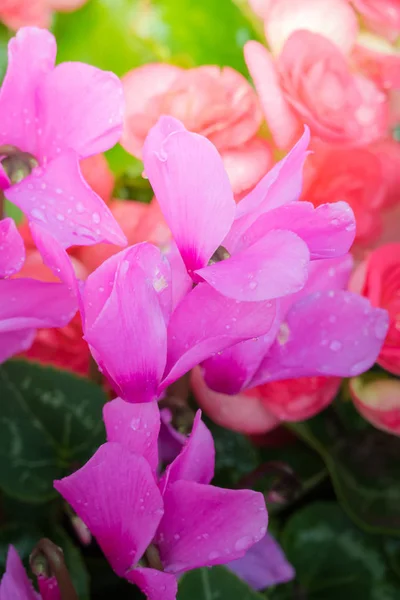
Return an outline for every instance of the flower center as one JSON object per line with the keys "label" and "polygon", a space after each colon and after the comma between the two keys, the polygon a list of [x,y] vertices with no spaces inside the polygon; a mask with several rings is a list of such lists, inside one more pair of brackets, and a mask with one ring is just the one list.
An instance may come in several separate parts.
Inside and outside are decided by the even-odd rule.
{"label": "flower center", "polygon": [[165,571],[161,561],[159,552],[157,548],[154,544],[150,544],[146,550],[142,558],[139,562],[141,566],[154,569],[160,571]]}
{"label": "flower center", "polygon": [[223,246],[219,246],[210,259],[208,263],[208,266],[210,266],[217,263],[227,259],[230,258],[230,254],[227,249]]}
{"label": "flower center", "polygon": [[37,167],[39,163],[33,155],[27,152],[23,152],[13,145],[2,145],[0,148],[0,161],[12,184],[17,184],[30,175],[33,169]]}

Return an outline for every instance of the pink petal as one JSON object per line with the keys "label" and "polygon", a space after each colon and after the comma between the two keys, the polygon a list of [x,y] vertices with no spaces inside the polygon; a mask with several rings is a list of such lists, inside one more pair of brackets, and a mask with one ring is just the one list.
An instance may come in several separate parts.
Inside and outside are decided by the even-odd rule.
{"label": "pink petal", "polygon": [[333,259],[323,259],[310,263],[309,276],[306,285],[300,293],[302,295],[310,294],[314,292],[322,291],[341,290],[346,289],[354,266],[354,260],[350,253]]}
{"label": "pink petal", "polygon": [[[166,360],[166,325],[157,291],[153,287],[153,283],[140,265],[137,246],[127,251],[123,252],[114,279],[102,278],[100,287],[92,285],[100,279],[96,276],[89,278],[84,294],[85,325],[84,330],[84,338],[91,346],[100,369],[104,369],[119,395],[125,400],[131,402],[146,402],[154,400],[158,397],[158,390]],[[104,263],[115,264],[118,254]]]}
{"label": "pink petal", "polygon": [[355,405],[357,409],[364,418],[377,428],[400,437],[400,382],[395,379],[388,379],[379,378],[364,381],[362,377],[357,377],[350,380],[350,390]]}
{"label": "pink petal", "polygon": [[6,567],[6,571],[1,580],[0,585],[0,600],[40,600],[39,595],[35,592],[22,563],[15,548],[10,545],[8,550]]}
{"label": "pink petal", "polygon": [[121,141],[122,146],[130,153],[138,158],[142,158],[142,150],[145,138],[152,123],[149,105],[152,99],[167,92],[173,83],[182,72],[183,70],[177,66],[166,63],[150,63],[131,70],[127,74],[122,77],[122,81],[126,105],[124,124],[124,129]]}
{"label": "pink petal", "polygon": [[0,133],[0,143],[14,145],[20,149],[31,153],[35,156],[38,144],[37,105],[37,90],[44,77],[53,69],[56,55],[56,42],[54,36],[48,31],[32,27],[26,27],[19,30],[15,37],[10,40],[8,47],[8,69],[0,93],[0,111],[2,115],[8,115],[8,118],[3,118]]}
{"label": "pink petal", "polygon": [[285,98],[280,85],[279,78],[274,61],[267,49],[259,43],[254,41],[248,41],[244,47],[244,54],[246,63],[257,90],[268,126],[271,131],[275,143],[279,148],[286,149],[291,146],[300,133],[301,125],[290,105]]}
{"label": "pink petal", "polygon": [[189,481],[178,481],[168,487],[164,497],[164,515],[157,532],[156,540],[166,572],[177,573],[200,567],[226,563],[243,556],[248,549],[265,535],[268,521],[264,498],[261,493],[248,490],[228,490]]}
{"label": "pink petal", "polygon": [[198,409],[193,425],[192,431],[180,453],[175,459],[167,468],[165,473],[160,482],[160,490],[163,495],[167,487],[175,482],[179,480],[192,481],[203,484],[209,484],[214,476],[215,450],[213,438],[211,433],[201,419],[201,411]]}
{"label": "pink petal", "polygon": [[269,171],[252,191],[238,204],[236,217],[231,229],[224,241],[224,244],[230,252],[234,251],[237,244],[246,231],[261,215],[279,207],[295,202],[300,198],[303,182],[303,166],[306,158],[310,135],[307,127],[304,134],[288,154]]}
{"label": "pink petal", "polygon": [[355,42],[358,31],[358,24],[356,14],[346,0],[274,0],[265,21],[265,31],[267,40],[274,54],[279,54],[290,35],[297,30],[306,30],[321,34],[338,45],[345,54],[349,52]]}
{"label": "pink petal", "polygon": [[126,574],[125,578],[139,587],[141,591],[145,594],[148,600],[176,600],[177,588],[177,580],[175,576],[158,570],[147,568],[136,568],[131,570]]}
{"label": "pink petal", "polygon": [[91,459],[80,469],[69,476],[54,482],[54,487],[72,507],[96,539],[112,567],[119,576],[123,576],[142,556],[153,537],[163,513],[163,503],[149,465],[145,459],[132,453],[118,443],[106,443],[100,447]]}
{"label": "pink petal", "polygon": [[76,300],[63,284],[48,283],[31,279],[20,278],[0,280],[0,296],[2,300],[0,307],[0,332],[21,330],[22,329],[54,327],[62,327],[68,324],[77,311]]}
{"label": "pink petal", "polygon": [[236,208],[227,174],[224,169],[221,158],[212,143],[202,136],[184,130],[180,122],[170,117],[162,117],[151,131],[146,141],[143,152],[145,169],[160,206],[189,272],[205,266],[228,232],[233,221]]}
{"label": "pink petal", "polygon": [[344,377],[357,375],[369,369],[375,362],[387,332],[388,318],[386,311],[372,307],[367,299],[345,291],[332,291],[312,294],[294,305],[289,312],[276,341],[265,358],[251,385],[282,379],[326,374]]}
{"label": "pink petal", "polygon": [[20,235],[13,219],[9,218],[6,218],[0,221],[0,278],[3,278],[12,275],[17,272],[22,268],[25,258],[25,249],[23,240]]}
{"label": "pink petal", "polygon": [[356,224],[353,211],[346,202],[339,202],[323,204],[315,208],[310,202],[297,202],[282,206],[260,216],[246,231],[241,240],[239,240],[235,248],[236,252],[248,247],[264,237],[266,233],[272,230],[289,230],[297,234],[308,245],[311,260],[316,259],[332,258],[346,254],[351,247],[355,237]]}
{"label": "pink petal", "polygon": [[260,399],[260,395],[256,389],[236,395],[227,395],[216,392],[207,387],[203,377],[201,368],[197,367],[191,373],[191,381],[193,392],[197,402],[204,412],[216,423],[231,430],[246,434],[259,434],[264,433],[273,429],[279,425],[280,421],[265,408]]}
{"label": "pink petal", "polygon": [[227,149],[222,151],[221,155],[225,169],[228,175],[234,195],[240,195],[254,187],[266,173],[272,165],[273,160],[271,147],[267,141],[261,138],[253,137],[251,140],[237,147]]}
{"label": "pink petal", "polygon": [[40,108],[40,118],[43,132],[40,138],[39,155],[42,160],[50,160],[57,157],[62,152],[72,149],[82,158],[107,150],[117,143],[122,133],[123,114],[124,106],[122,85],[120,79],[114,74],[83,63],[66,62],[59,65],[45,77],[40,87],[38,101]]}
{"label": "pink petal", "polygon": [[107,437],[107,442],[117,442],[130,451],[146,459],[154,472],[158,468],[158,452],[157,443],[160,426],[160,415],[157,403],[135,404],[128,403],[119,398],[106,403],[103,408],[103,418],[106,429]]}
{"label": "pink petal", "polygon": [[201,282],[182,300],[172,315],[168,328],[168,355],[166,373],[162,386],[164,388],[214,353],[219,352],[241,341],[262,335],[269,331],[276,317],[276,302],[238,302],[221,295],[207,284]]}
{"label": "pink petal", "polygon": [[10,180],[2,164],[0,162],[0,190],[3,191],[9,187],[10,185]]}
{"label": "pink petal", "polygon": [[260,18],[264,19],[267,17],[269,9],[272,4],[274,0],[249,0],[249,4],[252,9]]}
{"label": "pink petal", "polygon": [[38,576],[38,584],[40,592],[40,596],[41,600],[62,600],[60,592],[56,578],[54,576],[52,577]]}
{"label": "pink petal", "polygon": [[166,258],[167,258],[171,268],[172,298],[172,306],[174,310],[179,303],[193,287],[193,282],[186,269],[186,267],[180,254],[178,249],[174,243],[171,243],[169,248],[165,253]]}
{"label": "pink petal", "polygon": [[67,151],[48,163],[44,168],[37,168],[33,170],[32,174],[21,182],[7,189],[5,193],[7,199],[14,203],[26,214],[30,221],[36,223],[48,231],[66,248],[73,245],[89,245],[105,241],[121,245],[126,244],[126,238],[109,210],[101,198],[91,190],[81,174],[77,155],[72,151]]}
{"label": "pink petal", "polygon": [[268,587],[288,582],[295,578],[295,570],[287,560],[284,553],[279,545],[268,532],[260,541],[249,549],[243,557],[229,563],[226,566],[255,590],[262,590]]}
{"label": "pink petal", "polygon": [[7,331],[3,333],[0,333],[0,363],[4,362],[15,355],[29,350],[33,343],[36,335],[36,329],[21,329],[23,330]]}
{"label": "pink petal", "polygon": [[230,258],[198,270],[195,272],[219,292],[231,298],[241,301],[260,301],[273,299],[297,292],[303,287],[307,279],[310,254],[306,244],[299,236],[289,231],[283,231],[276,230],[270,232],[250,246],[231,256]]}

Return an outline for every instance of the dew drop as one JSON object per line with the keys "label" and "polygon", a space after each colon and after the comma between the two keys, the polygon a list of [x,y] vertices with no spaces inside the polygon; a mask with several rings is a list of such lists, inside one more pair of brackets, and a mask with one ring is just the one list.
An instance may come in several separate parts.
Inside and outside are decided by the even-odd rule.
{"label": "dew drop", "polygon": [[209,561],[210,560],[214,560],[218,558],[219,558],[220,555],[219,552],[213,551],[215,552],[211,552],[208,556]]}
{"label": "dew drop", "polygon": [[253,281],[252,280],[249,284],[249,288],[252,290],[256,289],[257,285],[258,285],[257,282]]}
{"label": "dew drop", "polygon": [[245,536],[236,541],[236,542],[234,547],[236,551],[240,551],[245,549],[251,544],[252,540],[249,536]]}
{"label": "dew drop", "polygon": [[82,213],[86,210],[85,209],[84,205],[80,202],[79,201],[76,205],[76,209],[78,213]]}
{"label": "dew drop", "polygon": [[92,220],[95,224],[99,224],[101,220],[100,215],[96,212],[94,212],[92,216]]}
{"label": "dew drop", "polygon": [[140,428],[141,420],[138,418],[134,418],[133,420],[132,418],[130,425],[131,429],[135,431],[139,429]]}
{"label": "dew drop", "polygon": [[63,193],[63,190],[60,188],[56,188],[56,193],[60,195],[61,194]]}
{"label": "dew drop", "polygon": [[43,222],[46,222],[46,220],[45,216],[42,211],[36,208],[31,211],[31,216],[36,219]]}
{"label": "dew drop", "polygon": [[64,215],[60,213],[58,214],[57,215],[57,219],[60,221],[64,221],[65,219]]}
{"label": "dew drop", "polygon": [[338,340],[333,340],[330,344],[330,349],[335,352],[339,351],[342,347],[342,346],[341,342],[337,341]]}
{"label": "dew drop", "polygon": [[383,340],[386,336],[387,332],[387,325],[385,321],[381,320],[376,323],[374,330],[376,336],[379,340]]}
{"label": "dew drop", "polygon": [[173,536],[175,540],[179,540],[180,539],[180,535],[178,534],[174,534],[174,536]]}

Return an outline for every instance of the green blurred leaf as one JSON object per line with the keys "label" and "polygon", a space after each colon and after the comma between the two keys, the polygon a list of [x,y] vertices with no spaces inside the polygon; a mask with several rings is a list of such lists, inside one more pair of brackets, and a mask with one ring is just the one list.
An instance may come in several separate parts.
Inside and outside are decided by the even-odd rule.
{"label": "green blurred leaf", "polygon": [[51,536],[51,540],[60,547],[61,547],[64,553],[65,562],[72,579],[75,589],[80,600],[89,600],[89,596],[90,584],[89,575],[80,551],[73,543],[70,538],[62,528],[56,528]]}
{"label": "green blurred leaf", "polygon": [[7,200],[5,198],[4,203],[4,212],[6,216],[13,218],[16,223],[16,224],[20,224],[22,222],[23,218],[23,213],[18,207]]}
{"label": "green blurred leaf", "polygon": [[54,29],[58,42],[58,61],[77,60],[90,63],[121,75],[133,68],[149,62],[172,62],[186,66],[191,66],[210,63],[220,65],[228,65],[246,73],[242,49],[246,41],[257,37],[251,23],[232,0],[203,0],[197,3],[190,0],[90,0],[82,9],[70,14],[58,15]]}
{"label": "green blurred leaf", "polygon": [[222,566],[217,566],[210,569],[203,568],[192,571],[184,575],[180,581],[177,600],[261,600],[266,597],[254,591],[249,587],[234,574]]}
{"label": "green blurred leaf", "polygon": [[7,50],[8,42],[11,36],[11,32],[3,25],[0,22],[0,82],[3,80],[6,70],[8,58],[7,54]]}
{"label": "green blurred leaf", "polygon": [[374,428],[358,415],[351,402],[338,401],[328,409],[306,422],[289,425],[291,430],[295,432],[321,455],[329,471],[338,498],[345,510],[358,525],[368,531],[384,533],[391,535],[400,535],[400,439],[382,432]]}
{"label": "green blurred leaf", "polygon": [[270,595],[273,600],[282,600],[296,598],[315,600],[394,600],[400,597],[400,582],[394,578],[379,543],[379,538],[365,533],[356,528],[336,503],[314,503],[295,513],[288,522],[283,532],[283,547],[287,557],[296,570],[296,582],[277,587]]}
{"label": "green blurred leaf", "polygon": [[54,497],[53,480],[62,477],[70,470],[77,468],[90,457],[104,439],[102,416],[102,407],[106,399],[103,390],[85,379],[76,377],[66,372],[60,372],[34,364],[21,361],[10,361],[0,367],[0,392],[2,399],[0,409],[0,486],[7,494],[28,502],[43,502]]}

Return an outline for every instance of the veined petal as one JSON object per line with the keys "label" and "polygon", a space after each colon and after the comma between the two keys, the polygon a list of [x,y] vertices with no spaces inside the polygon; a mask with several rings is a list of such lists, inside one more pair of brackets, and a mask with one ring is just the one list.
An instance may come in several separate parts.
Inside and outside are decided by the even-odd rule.
{"label": "veined petal", "polygon": [[275,230],[267,233],[264,237],[227,259],[196,271],[196,273],[222,294],[243,302],[268,300],[288,295],[299,291],[304,285],[307,279],[310,254],[306,244],[299,236],[290,231]]}
{"label": "veined petal", "polygon": [[341,291],[316,292],[296,303],[289,311],[275,343],[267,354],[252,382],[253,386],[270,381],[317,375],[332,375],[345,377],[358,375],[371,367],[377,358],[388,328],[388,316],[385,310],[373,308],[368,300],[350,292]]}
{"label": "veined petal", "polygon": [[143,153],[145,169],[160,206],[189,272],[205,266],[228,232],[232,224],[236,208],[231,187],[220,156],[212,143],[202,136],[186,131],[180,123],[171,117],[162,117],[150,132],[145,143]]}
{"label": "veined petal", "polygon": [[268,587],[288,582],[295,578],[295,570],[287,560],[280,546],[268,532],[261,540],[250,548],[243,557],[229,563],[226,566],[255,590],[262,590]]}
{"label": "veined petal", "polygon": [[248,490],[230,490],[188,481],[178,481],[167,488],[164,498],[164,515],[157,532],[155,540],[166,572],[178,573],[204,566],[223,564],[243,556],[250,547],[264,537],[267,528],[268,518],[264,498],[261,493]]}
{"label": "veined petal", "polygon": [[38,224],[52,234],[64,248],[74,245],[89,245],[101,242],[107,242],[122,245],[126,244],[126,238],[103,200],[91,190],[80,172],[78,156],[75,152],[68,150],[43,167],[34,169],[31,175],[26,178],[20,183],[8,188],[5,192],[7,199],[17,205],[27,216],[30,221]]}
{"label": "veined petal", "polygon": [[100,447],[91,459],[80,469],[69,476],[54,482],[54,487],[72,507],[96,539],[115,572],[120,576],[124,576],[126,571],[136,564],[152,540],[163,513],[163,503],[149,465],[144,458],[136,455],[117,443],[106,443]]}
{"label": "veined petal", "polygon": [[201,419],[201,411],[198,409],[193,425],[192,431],[180,453],[175,459],[167,468],[165,473],[160,482],[160,490],[163,495],[166,488],[177,480],[193,481],[203,484],[209,484],[214,476],[215,450],[213,438],[211,433]]}
{"label": "veined petal", "polygon": [[276,305],[275,301],[255,302],[241,302],[230,299],[220,294],[206,283],[200,283],[188,294],[183,299],[173,313],[168,328],[168,354],[166,374],[161,387],[164,388],[211,355],[242,341],[263,335],[269,331],[276,317]]}
{"label": "veined petal", "polygon": [[130,451],[146,459],[154,473],[158,465],[158,449],[157,444],[160,427],[160,413],[156,402],[141,404],[134,404],[126,402],[120,398],[114,400],[105,404],[103,408],[103,418],[106,430],[108,442],[117,442]]}
{"label": "veined petal", "polygon": [[331,258],[344,255],[348,252],[354,240],[356,227],[354,213],[346,202],[329,203],[321,205],[316,208],[309,202],[296,202],[282,206],[260,216],[246,231],[235,247],[235,252],[239,252],[243,248],[247,248],[261,239],[271,230],[288,230],[297,234],[308,245],[311,260],[316,259]]}
{"label": "veined petal", "polygon": [[147,568],[136,568],[127,572],[125,578],[132,583],[138,586],[140,589],[146,596],[148,600],[176,600],[177,588],[177,580],[174,575],[153,569]]}
{"label": "veined petal", "polygon": [[81,159],[107,150],[117,143],[122,133],[124,104],[122,84],[119,78],[111,72],[106,72],[88,64],[76,62],[61,63],[43,79],[39,88],[40,118],[43,130],[39,140],[40,144],[39,157],[43,160],[51,160],[63,152],[70,149],[74,150]]}
{"label": "veined petal", "polygon": [[[158,388],[164,370],[166,359],[166,325],[159,298],[152,281],[137,260],[138,250],[134,247],[123,254],[123,259],[119,262],[111,288],[107,284],[107,278],[102,286],[96,289],[85,287],[84,298],[85,324],[84,337],[94,350],[94,357],[100,368],[105,370],[119,395],[126,401],[139,403],[155,400],[158,396]],[[95,302],[92,298],[96,292],[105,296]],[[115,256],[108,261],[115,265]]]}
{"label": "veined petal", "polygon": [[9,218],[6,218],[0,221],[0,279],[14,274],[21,269],[25,259],[25,249],[23,240],[20,235],[13,219]]}
{"label": "veined petal", "polygon": [[44,76],[54,68],[56,53],[56,41],[54,37],[49,31],[33,27],[26,27],[19,30],[15,37],[10,40],[8,47],[8,65],[7,72],[0,91],[0,111],[3,116],[0,134],[0,143],[13,145],[24,151],[29,152],[35,155],[37,150],[37,89]]}
{"label": "veined petal", "polygon": [[10,545],[8,550],[6,567],[6,571],[1,580],[0,585],[0,600],[40,600],[39,595],[35,592],[31,583],[27,575],[21,560],[15,548]]}

